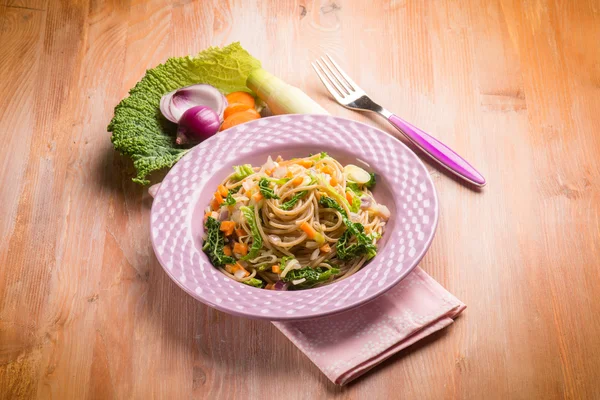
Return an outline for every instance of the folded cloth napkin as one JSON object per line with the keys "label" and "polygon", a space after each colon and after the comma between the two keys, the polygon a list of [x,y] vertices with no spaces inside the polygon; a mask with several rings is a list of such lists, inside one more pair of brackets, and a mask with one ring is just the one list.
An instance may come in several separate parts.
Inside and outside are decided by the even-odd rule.
{"label": "folded cloth napkin", "polygon": [[464,304],[447,291],[424,271],[417,267],[396,286],[375,300],[357,308],[330,317],[294,322],[275,322],[274,325],[308,356],[315,365],[335,384],[343,385],[356,378],[397,352],[452,323],[454,318],[466,308]]}

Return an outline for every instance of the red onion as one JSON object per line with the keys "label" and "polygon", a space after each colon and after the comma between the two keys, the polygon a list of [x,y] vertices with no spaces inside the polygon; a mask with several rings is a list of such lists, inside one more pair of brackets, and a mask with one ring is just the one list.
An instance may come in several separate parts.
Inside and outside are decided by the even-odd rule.
{"label": "red onion", "polygon": [[364,210],[369,208],[371,206],[372,202],[371,198],[368,196],[362,196],[360,199],[361,203],[360,208]]}
{"label": "red onion", "polygon": [[220,125],[220,120],[217,114],[210,108],[206,106],[194,106],[183,113],[179,121],[179,126],[177,132],[176,144],[185,144],[191,142],[198,142],[206,139],[218,132]]}
{"label": "red onion", "polygon": [[229,216],[229,211],[227,207],[222,207],[220,210],[218,221],[226,221]]}
{"label": "red onion", "polygon": [[162,114],[169,120],[177,124],[185,111],[195,106],[202,105],[206,106],[212,109],[216,112],[220,119],[222,119],[224,111],[227,106],[227,101],[224,95],[211,85],[201,84],[196,84],[173,91],[166,94],[161,98],[160,107]]}
{"label": "red onion", "polygon": [[288,287],[288,283],[286,283],[280,280],[277,280],[279,281],[275,282],[273,289],[279,291],[286,291]]}

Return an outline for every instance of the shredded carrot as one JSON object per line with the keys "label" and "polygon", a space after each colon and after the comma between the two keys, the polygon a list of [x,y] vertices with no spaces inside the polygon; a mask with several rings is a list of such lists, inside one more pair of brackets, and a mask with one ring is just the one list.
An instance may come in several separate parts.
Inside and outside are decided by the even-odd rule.
{"label": "shredded carrot", "polygon": [[235,231],[235,232],[238,237],[247,236],[247,235],[246,231],[242,228],[237,228]]}
{"label": "shredded carrot", "polygon": [[346,192],[346,200],[351,204],[352,204],[353,198],[351,193],[350,192]]}
{"label": "shredded carrot", "polygon": [[272,268],[271,267],[273,273],[277,273],[277,274],[281,273],[281,269],[279,265],[273,265]]}
{"label": "shredded carrot", "polygon": [[216,192],[215,192],[214,196],[218,205],[220,206],[224,201],[223,197],[218,191]]}
{"label": "shredded carrot", "polygon": [[314,239],[317,234],[316,230],[308,223],[307,222],[303,222],[300,226],[300,229],[305,232],[308,238],[310,239]]}
{"label": "shredded carrot", "polygon": [[233,221],[223,221],[220,226],[220,230],[224,232],[225,236],[229,236],[232,235],[235,227],[235,222]]}
{"label": "shredded carrot", "polygon": [[274,286],[276,286],[272,283],[268,284],[265,287],[265,289],[270,290],[274,290]]}
{"label": "shredded carrot", "polygon": [[320,251],[323,253],[329,253],[331,251],[331,247],[327,243],[325,244],[324,245],[320,247]]}
{"label": "shredded carrot", "polygon": [[229,193],[228,189],[224,187],[221,183],[218,187],[218,191],[221,195],[222,197],[226,197]]}
{"label": "shredded carrot", "polygon": [[296,165],[297,164],[306,168],[309,168],[313,166],[313,161],[311,160],[300,159],[296,161]]}
{"label": "shredded carrot", "polygon": [[216,199],[217,198],[213,198],[210,203],[211,209],[214,211],[218,210],[220,206]]}
{"label": "shredded carrot", "polygon": [[226,256],[232,256],[232,251],[230,246],[229,245],[225,245],[223,248],[223,251]]}
{"label": "shredded carrot", "polygon": [[304,181],[304,177],[300,176],[298,176],[292,180],[292,184],[295,186],[299,186]]}
{"label": "shredded carrot", "polygon": [[335,186],[334,187],[338,185],[338,182],[336,178],[332,176],[330,180],[330,181],[331,186]]}
{"label": "shredded carrot", "polygon": [[234,243],[233,252],[241,255],[244,256],[248,253],[248,245],[243,243],[237,242]]}

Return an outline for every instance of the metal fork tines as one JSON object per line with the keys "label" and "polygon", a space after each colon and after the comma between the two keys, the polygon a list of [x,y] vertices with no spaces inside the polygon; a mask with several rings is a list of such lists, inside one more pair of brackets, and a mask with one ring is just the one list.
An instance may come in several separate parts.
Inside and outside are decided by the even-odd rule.
{"label": "metal fork tines", "polygon": [[339,66],[327,53],[326,58],[322,57],[311,64],[313,68],[324,85],[337,102],[343,106],[352,109],[358,109],[376,112],[387,117],[392,114],[371,100],[366,94]]}

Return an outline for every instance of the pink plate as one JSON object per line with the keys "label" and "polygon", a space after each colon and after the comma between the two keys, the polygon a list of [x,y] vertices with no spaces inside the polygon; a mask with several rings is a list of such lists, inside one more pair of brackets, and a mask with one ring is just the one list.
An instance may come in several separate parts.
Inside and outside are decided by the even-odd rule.
{"label": "pink plate", "polygon": [[[156,256],[169,276],[188,294],[210,306],[235,315],[272,320],[292,320],[313,318],[343,311],[360,305],[386,292],[413,270],[428,249],[433,238],[438,218],[438,201],[432,181],[425,167],[415,154],[397,139],[376,128],[347,119],[320,115],[285,115],[261,119],[231,128],[196,146],[174,166],[163,181],[152,206],[151,235]],[[377,183],[373,192],[379,203],[387,205],[392,214],[378,247],[378,255],[353,276],[328,286],[300,291],[278,292],[250,287],[230,279],[214,268],[202,250],[203,212],[221,180],[231,173],[233,165],[248,163],[255,165],[263,164],[268,156],[299,157],[323,151],[327,152],[343,164],[353,163],[377,174]]]}

